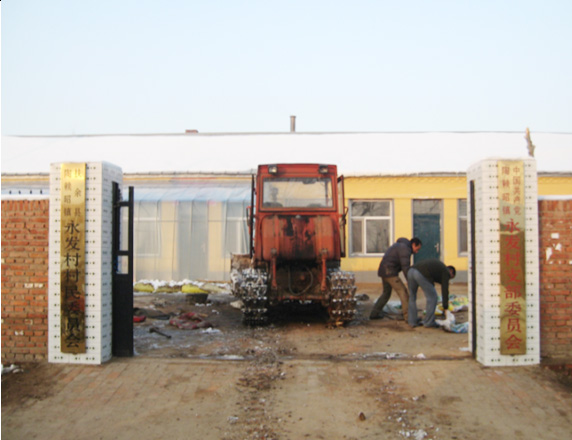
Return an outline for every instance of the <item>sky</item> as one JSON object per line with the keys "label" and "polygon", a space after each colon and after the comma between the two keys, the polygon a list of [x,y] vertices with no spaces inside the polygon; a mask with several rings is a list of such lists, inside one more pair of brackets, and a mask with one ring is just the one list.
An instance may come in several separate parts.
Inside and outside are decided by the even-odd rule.
{"label": "sky", "polygon": [[572,2],[568,0],[468,0],[363,0],[219,1],[177,0],[101,0],[94,2],[71,0],[5,0],[1,2],[2,100],[1,130],[3,135],[63,135],[179,133],[193,128],[201,133],[289,132],[291,115],[295,115],[297,132],[523,131],[572,133]]}

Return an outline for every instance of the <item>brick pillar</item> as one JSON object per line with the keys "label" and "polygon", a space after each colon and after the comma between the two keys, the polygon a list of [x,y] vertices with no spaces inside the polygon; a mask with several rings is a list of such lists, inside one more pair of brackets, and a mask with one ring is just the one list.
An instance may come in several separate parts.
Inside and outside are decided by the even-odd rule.
{"label": "brick pillar", "polygon": [[2,200],[2,207],[2,334],[2,363],[35,362],[47,359],[48,323],[48,261],[49,239],[49,199],[41,200]]}
{"label": "brick pillar", "polygon": [[561,359],[572,361],[572,216],[572,200],[540,200],[539,204],[540,220],[539,225],[540,243],[540,306],[541,328],[541,357],[554,360]]}

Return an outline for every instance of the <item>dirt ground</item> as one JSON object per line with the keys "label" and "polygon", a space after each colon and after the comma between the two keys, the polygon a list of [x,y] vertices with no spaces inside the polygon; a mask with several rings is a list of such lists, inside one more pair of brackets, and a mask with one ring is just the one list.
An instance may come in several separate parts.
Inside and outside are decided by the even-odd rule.
{"label": "dirt ground", "polygon": [[[146,439],[187,438],[235,440],[244,439],[479,439],[499,438],[534,439],[555,439],[572,438],[572,387],[569,381],[540,366],[492,369],[479,366],[468,350],[468,336],[436,329],[410,328],[402,321],[386,318],[372,321],[366,318],[378,293],[377,286],[360,286],[357,320],[342,328],[327,328],[327,315],[313,307],[290,307],[277,310],[272,324],[261,328],[244,327],[233,297],[222,294],[210,295],[206,304],[193,304],[192,298],[182,294],[136,295],[135,305],[145,321],[135,324],[135,358],[114,359],[104,366],[77,366],[49,364],[23,365],[24,373],[13,373],[2,376],[2,434],[4,438]],[[195,320],[178,320],[179,325],[198,328],[179,328],[167,318],[191,312]],[[68,412],[80,429],[73,429],[69,423],[55,422]],[[467,320],[466,312],[457,312],[458,321]],[[463,294],[467,288],[460,285],[452,293]]]}
{"label": "dirt ground", "polygon": [[[418,355],[434,358],[449,358],[468,357],[468,338],[466,334],[447,333],[439,329],[412,329],[395,314],[391,313],[385,319],[370,321],[369,316],[373,302],[379,294],[378,285],[362,285],[358,291],[357,318],[339,331],[327,327],[327,314],[320,306],[291,304],[278,307],[271,313],[271,325],[254,330],[241,324],[242,315],[234,297],[227,294],[210,294],[206,303],[195,303],[193,295],[169,294],[137,295],[134,303],[137,315],[146,315],[145,321],[134,325],[135,353],[142,356],[181,358],[247,359],[252,355],[248,343],[253,333],[260,333],[280,341],[280,356],[310,359],[363,359],[406,358]],[[194,320],[177,320],[183,327],[197,325],[196,329],[179,329],[167,317],[179,318],[188,312],[195,314]],[[468,320],[467,312],[461,311],[455,314],[459,323]],[[404,333],[409,335],[406,347],[401,345]],[[399,306],[399,301],[393,296],[389,304]],[[464,293],[466,286],[461,285],[457,294]],[[420,294],[419,304],[424,306],[424,298]],[[164,336],[154,330],[159,330]]]}

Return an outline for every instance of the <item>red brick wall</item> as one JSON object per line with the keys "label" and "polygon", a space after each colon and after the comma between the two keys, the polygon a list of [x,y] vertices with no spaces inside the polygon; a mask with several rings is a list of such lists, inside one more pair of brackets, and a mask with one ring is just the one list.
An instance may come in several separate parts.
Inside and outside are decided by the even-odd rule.
{"label": "red brick wall", "polygon": [[567,358],[569,364],[572,359],[572,200],[541,200],[539,204],[540,219],[539,223],[540,269],[540,315],[541,337],[541,357],[546,358]]}
{"label": "red brick wall", "polygon": [[47,360],[48,322],[48,279],[49,223],[49,200],[8,200],[2,202],[2,235],[1,239],[2,255],[1,273],[2,327],[1,332],[2,364]]}

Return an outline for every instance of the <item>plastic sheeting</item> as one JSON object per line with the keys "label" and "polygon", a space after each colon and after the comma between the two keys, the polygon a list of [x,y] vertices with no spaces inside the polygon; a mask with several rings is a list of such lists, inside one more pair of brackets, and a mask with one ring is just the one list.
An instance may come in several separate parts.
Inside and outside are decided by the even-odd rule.
{"label": "plastic sheeting", "polygon": [[135,279],[182,280],[186,279],[224,281],[229,279],[231,253],[248,253],[249,239],[246,218],[246,210],[251,200],[251,181],[245,180],[232,182],[216,180],[195,182],[190,181],[183,185],[163,185],[135,186],[134,241]]}

